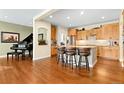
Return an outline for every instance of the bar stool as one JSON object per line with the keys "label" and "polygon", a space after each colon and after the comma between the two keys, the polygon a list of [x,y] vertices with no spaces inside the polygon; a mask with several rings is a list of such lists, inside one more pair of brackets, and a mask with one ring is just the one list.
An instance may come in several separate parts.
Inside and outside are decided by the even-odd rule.
{"label": "bar stool", "polygon": [[66,63],[64,61],[65,47],[60,47],[58,48],[57,49],[57,64],[61,61],[62,63]]}
{"label": "bar stool", "polygon": [[[77,68],[77,62],[76,62],[76,57],[75,56],[76,55],[76,48],[73,47],[68,47],[68,48],[67,47],[65,53],[66,54],[66,63],[65,66],[68,65],[71,62],[71,65],[73,70],[73,66],[74,64],[73,61],[75,61],[75,63]],[[73,57],[74,57],[74,60],[73,60]],[[68,59],[69,59],[69,60]],[[69,61],[69,62],[68,62]]]}
{"label": "bar stool", "polygon": [[86,65],[86,70],[90,71],[89,64],[88,57],[90,54],[90,48],[79,48],[78,51],[79,57],[79,61],[78,66],[80,69],[81,66],[82,58],[84,55],[85,59]]}

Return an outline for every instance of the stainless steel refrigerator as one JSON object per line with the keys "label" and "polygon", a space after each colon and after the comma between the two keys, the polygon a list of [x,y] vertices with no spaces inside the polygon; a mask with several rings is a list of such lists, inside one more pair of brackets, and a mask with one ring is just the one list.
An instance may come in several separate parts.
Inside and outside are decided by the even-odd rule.
{"label": "stainless steel refrigerator", "polygon": [[67,40],[66,41],[67,45],[76,45],[76,36],[67,36]]}

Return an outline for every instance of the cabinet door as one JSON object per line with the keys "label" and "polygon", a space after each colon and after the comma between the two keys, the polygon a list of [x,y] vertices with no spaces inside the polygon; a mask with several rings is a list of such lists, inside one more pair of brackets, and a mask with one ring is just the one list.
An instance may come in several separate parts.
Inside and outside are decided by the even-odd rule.
{"label": "cabinet door", "polygon": [[103,57],[104,53],[103,51],[103,47],[98,47],[98,56]]}
{"label": "cabinet door", "polygon": [[87,38],[91,36],[92,32],[92,30],[87,30],[87,35],[86,33],[87,37]]}
{"label": "cabinet door", "polygon": [[78,31],[77,34],[77,40],[86,40],[87,36],[86,38],[86,31]]}
{"label": "cabinet door", "polygon": [[103,25],[102,30],[102,39],[104,39],[108,40],[112,38],[112,24],[105,24],[107,25]]}
{"label": "cabinet door", "polygon": [[119,56],[119,47],[118,46],[116,47],[99,47],[98,50],[99,51],[98,56],[105,58],[116,60],[118,60]]}
{"label": "cabinet door", "polygon": [[82,40],[86,40],[87,36],[86,35],[86,31],[82,31],[82,35],[81,38]]}
{"label": "cabinet door", "polygon": [[119,24],[118,23],[115,23],[111,24],[107,24],[103,25],[102,30],[102,34],[101,32],[102,36],[102,39],[106,39],[107,40],[111,39],[116,40],[114,39],[119,39]]}
{"label": "cabinet door", "polygon": [[119,47],[117,46],[113,47],[111,47],[111,58],[117,60],[119,59]]}
{"label": "cabinet door", "polygon": [[82,35],[81,31],[78,31],[77,34],[77,40],[81,40],[81,33]]}
{"label": "cabinet door", "polygon": [[119,39],[119,24],[117,23],[113,24],[112,25],[112,33],[111,31],[112,35],[112,39],[117,40]]}
{"label": "cabinet door", "polygon": [[101,28],[97,29],[96,30],[96,37],[99,41],[101,38]]}
{"label": "cabinet door", "polygon": [[51,38],[52,40],[56,40],[56,34],[57,30],[56,32],[56,26],[52,25],[51,28]]}
{"label": "cabinet door", "polygon": [[68,35],[72,36],[73,35],[77,35],[77,33],[76,29],[69,29],[68,31]]}
{"label": "cabinet door", "polygon": [[57,50],[53,45],[51,48],[51,55],[53,56],[57,54]]}

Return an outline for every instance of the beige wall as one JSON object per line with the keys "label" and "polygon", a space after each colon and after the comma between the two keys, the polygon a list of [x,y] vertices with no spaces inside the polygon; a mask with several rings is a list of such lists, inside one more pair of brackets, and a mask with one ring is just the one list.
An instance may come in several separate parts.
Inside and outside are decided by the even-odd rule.
{"label": "beige wall", "polygon": [[11,48],[9,47],[11,47],[13,43],[1,43],[1,33],[2,31],[9,32],[13,32],[20,33],[20,40],[22,40],[26,37],[31,33],[33,32],[33,28],[31,27],[24,26],[10,23],[0,21],[0,57],[5,56],[7,55],[5,54],[9,51],[13,51],[9,49]]}
{"label": "beige wall", "polygon": [[[33,36],[34,34],[33,43],[33,60],[36,60],[48,57],[52,56],[51,55],[51,24],[47,22],[43,21],[35,21],[33,27]],[[40,28],[44,28],[48,29],[47,33],[47,37],[48,45],[38,45],[38,30],[37,29]]]}

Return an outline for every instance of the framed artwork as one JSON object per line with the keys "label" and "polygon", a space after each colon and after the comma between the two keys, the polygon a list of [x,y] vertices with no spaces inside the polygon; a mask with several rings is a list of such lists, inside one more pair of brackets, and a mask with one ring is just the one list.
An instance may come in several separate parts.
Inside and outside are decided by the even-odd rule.
{"label": "framed artwork", "polygon": [[20,34],[19,33],[9,32],[1,32],[1,42],[4,43],[18,43],[20,40]]}

